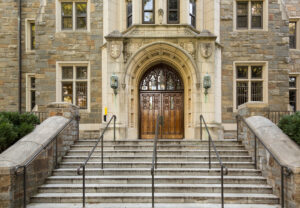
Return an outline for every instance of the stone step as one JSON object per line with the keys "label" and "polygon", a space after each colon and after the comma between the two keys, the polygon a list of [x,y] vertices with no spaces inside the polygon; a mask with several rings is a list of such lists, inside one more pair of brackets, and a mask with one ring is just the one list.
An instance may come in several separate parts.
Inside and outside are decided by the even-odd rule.
{"label": "stone step", "polygon": [[[214,176],[220,176],[220,168],[214,168],[210,169],[206,168],[199,169],[195,168],[186,169],[178,168],[162,168],[156,170],[154,174],[159,175],[187,176],[185,175],[194,176],[192,175],[199,176],[203,176],[207,175]],[[150,168],[116,168],[108,169],[106,168],[103,170],[99,168],[86,168],[86,175],[125,175],[123,176],[132,175],[150,175]],[[261,176],[261,171],[253,169],[234,169],[230,168],[228,171],[228,176]],[[69,169],[57,169],[52,173],[56,176],[77,176],[77,168],[71,168]]]}
{"label": "stone step", "polygon": [[[179,156],[208,156],[209,152],[208,150],[158,150],[157,153],[158,156],[164,155]],[[103,152],[105,156],[151,156],[151,158],[153,154],[153,150],[104,150]],[[247,156],[250,154],[245,150],[218,150],[220,156],[226,155],[227,156],[231,155],[234,156]],[[86,149],[76,150],[70,149],[72,150],[69,150],[67,155],[70,156],[86,156],[90,153],[91,149]],[[101,155],[101,150],[95,150],[95,151],[92,156],[97,156]],[[212,149],[211,154],[211,155],[215,155],[214,151]]]}
{"label": "stone step", "polygon": [[[95,203],[87,203],[85,208],[152,208],[152,204],[150,203],[99,203],[101,204]],[[221,208],[221,204],[212,204],[204,203],[206,204],[192,203],[156,203],[154,208]],[[28,207],[27,208],[82,208],[82,203],[48,203],[32,203],[26,206]],[[256,204],[226,204],[225,203],[224,208],[279,208],[282,206],[278,205]]]}
{"label": "stone step", "polygon": [[[220,203],[220,193],[155,193],[155,201],[159,203]],[[128,203],[132,202],[137,203],[150,203],[152,198],[151,197],[151,193],[86,193],[86,199],[87,203]],[[271,194],[258,194],[228,193],[224,193],[225,203],[235,203],[254,204],[258,203],[265,204],[278,204],[279,200],[277,197]],[[78,203],[82,202],[82,193],[39,193],[32,197],[32,202],[35,203],[43,202],[44,203]]]}
{"label": "stone step", "polygon": [[[157,143],[159,145],[205,145],[207,146],[209,142],[206,140],[207,141],[193,140],[158,140]],[[124,140],[110,141],[104,140],[104,144],[107,145],[149,145],[153,146],[154,140]],[[213,141],[216,146],[224,144],[229,145],[238,145],[242,144],[239,141],[235,140],[215,140],[217,141]],[[99,140],[95,139],[80,139],[74,144],[87,145],[93,145]]]}
{"label": "stone step", "polygon": [[[208,156],[175,156],[167,155],[165,156],[159,156],[158,159],[161,162],[170,162],[174,161],[179,162],[204,162],[209,160]],[[143,162],[143,161],[147,162],[152,161],[152,156],[104,156],[104,161],[107,162],[119,162],[126,161]],[[252,157],[248,156],[221,156],[221,160],[224,162],[228,162],[232,161],[239,162],[250,162],[252,161]],[[88,158],[85,156],[66,156],[63,158],[63,162],[82,162],[86,160]],[[97,162],[101,161],[101,156],[92,156],[89,161],[92,162]],[[212,155],[211,160],[212,161],[218,161],[217,157]]]}
{"label": "stone step", "polygon": [[[155,184],[155,192],[158,193],[221,193],[221,184]],[[86,184],[86,192],[89,193],[147,193],[151,193],[152,189],[152,184]],[[224,184],[224,193],[253,193],[272,194],[272,187],[267,185],[263,185],[257,184],[254,185],[250,184]],[[45,184],[40,187],[39,190],[40,193],[82,193],[82,184]]]}
{"label": "stone step", "polygon": [[[221,184],[221,176],[166,176],[156,175],[155,178],[155,183],[158,184],[217,184]],[[125,176],[121,175],[119,176],[86,176],[86,184],[94,184],[92,183],[99,184],[151,184],[152,180],[151,175],[145,176]],[[224,176],[224,183],[227,184],[266,184],[266,179],[261,176]],[[46,179],[48,184],[82,184],[82,176],[51,176]]]}
{"label": "stone step", "polygon": [[[208,167],[208,162],[160,162],[158,159],[157,168],[203,168]],[[152,162],[150,161],[148,162],[104,162],[104,168],[151,168],[152,166]],[[250,162],[223,162],[224,165],[228,168],[241,168],[245,169],[250,168],[248,169],[254,168],[254,163]],[[59,165],[60,168],[78,168],[81,164],[82,166],[82,162],[61,162]],[[88,168],[97,168],[101,167],[101,163],[99,162],[88,162],[86,166]],[[211,162],[211,167],[214,168],[220,167],[220,166],[219,162]]]}
{"label": "stone step", "polygon": [[[208,150],[208,145],[158,145],[156,150]],[[104,145],[103,149],[106,150],[152,150],[153,152],[153,145]],[[216,146],[217,151],[222,150],[243,150],[245,149],[243,145],[220,145]],[[87,149],[91,149],[95,146],[93,145],[83,145],[73,144],[75,145],[71,145],[71,149],[76,150]],[[96,150],[100,150],[101,148],[101,144],[99,144],[96,148]],[[212,146],[211,149],[213,151]]]}

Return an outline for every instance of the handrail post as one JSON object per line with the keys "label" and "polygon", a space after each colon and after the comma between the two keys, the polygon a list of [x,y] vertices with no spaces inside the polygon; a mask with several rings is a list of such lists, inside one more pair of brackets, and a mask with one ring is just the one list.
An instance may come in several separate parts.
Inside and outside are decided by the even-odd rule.
{"label": "handrail post", "polygon": [[239,117],[237,114],[236,118],[237,128],[237,141],[239,141]]}
{"label": "handrail post", "polygon": [[209,145],[209,169],[211,169],[211,139],[209,135],[208,137],[209,143],[208,147]]}
{"label": "handrail post", "polygon": [[59,136],[56,136],[55,141],[55,168],[59,167],[58,166],[58,143],[57,145],[58,141],[57,143],[57,137]]}
{"label": "handrail post", "polygon": [[154,194],[155,190],[154,183],[154,171],[152,167],[151,171],[152,179],[152,208],[154,208],[155,205],[153,204],[155,203],[154,200]]}
{"label": "handrail post", "polygon": [[285,199],[284,194],[284,168],[285,167],[281,166],[281,208],[284,208],[284,202],[285,200],[284,197]]}
{"label": "handrail post", "polygon": [[221,169],[221,198],[222,208],[224,208],[224,168],[222,164]]}
{"label": "handrail post", "polygon": [[26,208],[26,166],[24,166],[23,169],[24,173],[23,171],[23,191],[24,193],[23,192],[24,197],[23,202],[24,208]]}
{"label": "handrail post", "polygon": [[116,116],[114,116],[114,141],[116,141],[116,137],[115,133],[116,127]]}
{"label": "handrail post", "polygon": [[202,142],[202,118],[200,114],[200,139]]}
{"label": "handrail post", "polygon": [[83,208],[85,208],[85,164],[83,167]]}
{"label": "handrail post", "polygon": [[103,143],[104,137],[104,135],[102,135],[101,142],[101,168],[103,169],[104,168],[103,159],[103,145],[104,141]]}
{"label": "handrail post", "polygon": [[255,167],[257,170],[257,138],[255,134],[254,145],[254,155]]}

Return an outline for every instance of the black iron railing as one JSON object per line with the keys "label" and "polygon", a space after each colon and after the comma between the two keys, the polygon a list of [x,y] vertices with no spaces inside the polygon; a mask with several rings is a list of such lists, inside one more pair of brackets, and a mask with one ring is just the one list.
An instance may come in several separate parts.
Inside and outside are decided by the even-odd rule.
{"label": "black iron railing", "polygon": [[277,125],[282,117],[287,115],[291,115],[295,113],[294,111],[269,111],[267,116],[269,117],[267,118]]}
{"label": "black iron railing", "polygon": [[243,122],[245,125],[251,132],[254,136],[254,159],[255,166],[256,170],[258,168],[257,163],[257,139],[262,145],[269,153],[274,159],[280,167],[281,171],[281,208],[284,208],[285,197],[284,188],[284,178],[285,174],[286,176],[290,175],[291,171],[289,168],[281,164],[281,163],[278,159],[268,148],[264,143],[262,140],[247,123],[244,117],[243,117],[239,115],[236,116],[237,126],[237,139],[239,142],[239,134],[240,132],[239,127],[240,122]]}
{"label": "black iron railing", "polygon": [[[58,164],[58,144],[57,139],[60,134],[68,127],[71,122],[75,120],[76,120],[78,124],[79,122],[80,117],[78,116],[74,118],[76,119],[70,119],[61,129],[56,135],[52,136],[47,144],[39,149],[35,154],[24,163],[24,165],[18,166],[16,167],[15,172],[16,174],[20,173],[18,171],[21,169],[23,169],[23,207],[26,208],[27,187],[27,182],[26,171],[29,165],[39,156],[41,152],[47,149],[49,145],[53,143],[55,140],[55,168],[57,168]],[[79,135],[79,127],[78,130],[77,134]]]}
{"label": "black iron railing", "polygon": [[117,116],[113,115],[107,124],[99,138],[93,148],[90,152],[87,158],[83,163],[77,170],[77,174],[80,175],[81,175],[80,169],[84,170],[82,172],[83,179],[82,177],[83,189],[83,207],[85,207],[85,200],[86,202],[85,195],[85,176],[86,176],[85,172],[86,166],[89,160],[94,152],[100,141],[101,141],[101,169],[105,168],[104,167],[103,158],[103,149],[104,145],[103,143],[104,139],[104,135],[108,128],[113,119],[114,121],[113,138],[115,142],[116,137],[115,132],[116,117]]}
{"label": "black iron railing", "polygon": [[209,157],[209,169],[211,169],[211,146],[212,146],[219,162],[221,169],[221,202],[222,208],[224,208],[224,175],[226,175],[228,174],[228,170],[223,163],[220,156],[212,139],[211,135],[204,118],[203,115],[200,115],[200,138],[202,142],[202,131],[203,129],[202,124],[204,124],[204,126],[208,135],[208,145],[209,151],[208,149]]}
{"label": "black iron railing", "polygon": [[154,179],[155,173],[155,169],[157,169],[157,142],[159,130],[159,126],[162,125],[163,119],[163,117],[159,115],[157,117],[156,123],[155,136],[153,148],[152,166],[151,168],[152,184],[152,208],[154,208],[155,200],[155,195],[154,197],[155,189]]}

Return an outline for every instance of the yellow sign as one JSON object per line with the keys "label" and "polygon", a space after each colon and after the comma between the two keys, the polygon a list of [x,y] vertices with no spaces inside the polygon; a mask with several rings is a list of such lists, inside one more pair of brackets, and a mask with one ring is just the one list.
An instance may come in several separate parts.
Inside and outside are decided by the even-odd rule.
{"label": "yellow sign", "polygon": [[107,115],[107,107],[105,107],[104,111],[105,109],[105,111],[104,115]]}

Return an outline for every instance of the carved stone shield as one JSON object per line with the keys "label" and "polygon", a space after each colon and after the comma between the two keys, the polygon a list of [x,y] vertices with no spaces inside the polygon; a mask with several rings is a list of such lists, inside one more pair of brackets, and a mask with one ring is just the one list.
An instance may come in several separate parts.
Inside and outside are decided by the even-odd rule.
{"label": "carved stone shield", "polygon": [[119,57],[121,55],[122,45],[120,42],[112,42],[110,45],[110,53],[111,57],[115,59]]}
{"label": "carved stone shield", "polygon": [[200,46],[200,50],[201,54],[204,58],[208,58],[212,55],[213,49],[213,47],[211,43],[201,43]]}

